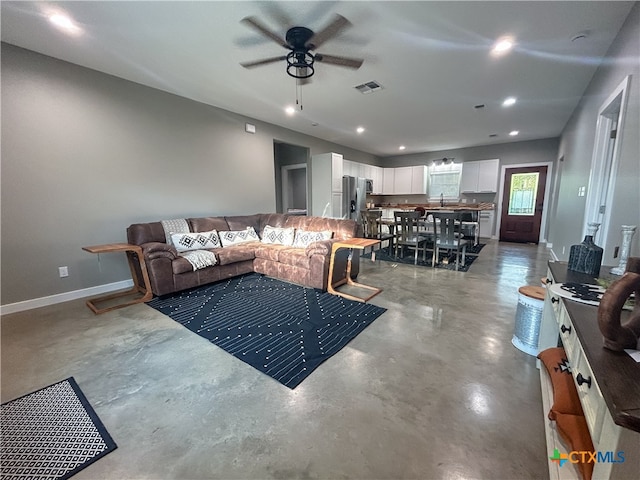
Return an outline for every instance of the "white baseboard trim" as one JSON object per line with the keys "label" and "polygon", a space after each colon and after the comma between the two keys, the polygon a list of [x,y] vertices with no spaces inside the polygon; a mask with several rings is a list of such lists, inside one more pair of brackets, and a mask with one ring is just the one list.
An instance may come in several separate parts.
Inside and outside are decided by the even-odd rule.
{"label": "white baseboard trim", "polygon": [[14,303],[0,306],[0,315],[4,315],[60,303],[81,298],[83,298],[133,287],[133,280],[126,280],[73,291],[63,293]]}

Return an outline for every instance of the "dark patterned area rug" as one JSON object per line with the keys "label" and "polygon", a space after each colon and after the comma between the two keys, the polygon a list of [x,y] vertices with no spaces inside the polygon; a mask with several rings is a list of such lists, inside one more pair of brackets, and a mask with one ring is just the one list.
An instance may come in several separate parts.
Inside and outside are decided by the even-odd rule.
{"label": "dark patterned area rug", "polygon": [[[376,260],[410,265],[414,265],[414,250],[407,250],[402,258],[401,256],[388,255],[386,247],[379,251],[376,246]],[[459,272],[464,272],[468,271],[470,267],[475,260],[482,249],[487,244],[480,244],[473,246],[467,246],[465,266],[463,268],[460,258]],[[450,255],[446,255],[441,252],[439,261],[435,267],[455,271],[455,252]],[[427,250],[426,257],[426,261],[422,262],[422,252],[419,252],[417,266],[432,268],[432,250]],[[362,255],[362,258],[371,259],[371,252]]]}
{"label": "dark patterned area rug", "polygon": [[66,479],[117,448],[107,431],[72,376],[70,378],[3,404],[0,410],[0,421],[2,432],[0,443],[0,475],[1,479]]}
{"label": "dark patterned area rug", "polygon": [[370,304],[352,301],[315,289],[299,286],[257,274],[249,274],[168,296],[155,298],[147,304],[170,317],[190,330],[288,387],[293,389],[323,362],[339,351],[387,309]]}

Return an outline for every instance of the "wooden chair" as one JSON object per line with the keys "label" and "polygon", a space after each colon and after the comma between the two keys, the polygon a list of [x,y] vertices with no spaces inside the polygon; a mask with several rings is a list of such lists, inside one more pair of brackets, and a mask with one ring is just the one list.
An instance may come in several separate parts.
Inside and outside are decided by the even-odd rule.
{"label": "wooden chair", "polygon": [[460,224],[460,231],[466,235],[473,236],[474,240],[474,245],[477,245],[479,242],[479,211],[472,211],[470,212],[465,212],[461,213]]}
{"label": "wooden chair", "polygon": [[396,211],[394,214],[396,225],[395,256],[398,257],[398,249],[400,248],[402,254],[404,247],[412,248],[415,250],[414,259],[414,264],[417,264],[418,252],[422,247],[423,253],[423,261],[426,261],[426,245],[429,239],[427,235],[420,234],[418,230],[418,225],[421,215],[418,211],[406,212]]}
{"label": "wooden chair", "polygon": [[462,238],[462,235],[457,231],[460,220],[460,214],[451,212],[434,211],[430,213],[433,219],[433,226],[435,234],[433,255],[432,260],[432,266],[435,267],[436,263],[439,259],[440,249],[452,250],[456,250],[456,272],[459,268],[459,261],[460,253],[462,253],[462,266],[465,266],[466,256],[466,248],[468,241]]}
{"label": "wooden chair", "polygon": [[388,250],[390,256],[393,250],[393,245],[394,235],[390,233],[384,233],[382,230],[382,224],[380,220],[382,216],[382,210],[361,210],[360,215],[364,234],[364,238],[376,239],[381,240],[380,249],[382,249],[382,242],[388,241]]}

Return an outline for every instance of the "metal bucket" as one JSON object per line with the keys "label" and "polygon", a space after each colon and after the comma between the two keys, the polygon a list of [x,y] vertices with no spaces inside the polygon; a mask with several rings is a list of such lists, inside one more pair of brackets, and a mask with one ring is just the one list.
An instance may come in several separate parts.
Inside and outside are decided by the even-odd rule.
{"label": "metal bucket", "polygon": [[519,287],[519,291],[518,303],[516,311],[514,334],[512,340],[512,344],[517,348],[525,353],[534,356],[538,355],[538,341],[543,311],[545,289],[542,287],[530,287]]}

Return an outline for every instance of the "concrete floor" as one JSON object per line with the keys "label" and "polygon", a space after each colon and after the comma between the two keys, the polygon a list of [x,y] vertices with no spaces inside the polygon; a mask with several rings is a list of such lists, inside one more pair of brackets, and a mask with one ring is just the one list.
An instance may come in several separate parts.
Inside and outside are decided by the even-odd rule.
{"label": "concrete floor", "polygon": [[383,262],[362,261],[360,281],[386,289],[371,301],[389,310],[336,355],[322,365],[292,391],[143,304],[96,316],[79,300],[4,316],[1,323],[1,398],[4,402],[73,375],[119,447],[75,476],[79,479],[349,479],[546,479],[548,470],[538,372],[534,360],[511,345],[519,285],[538,285],[545,274],[549,250],[536,246],[490,242],[466,274]]}

